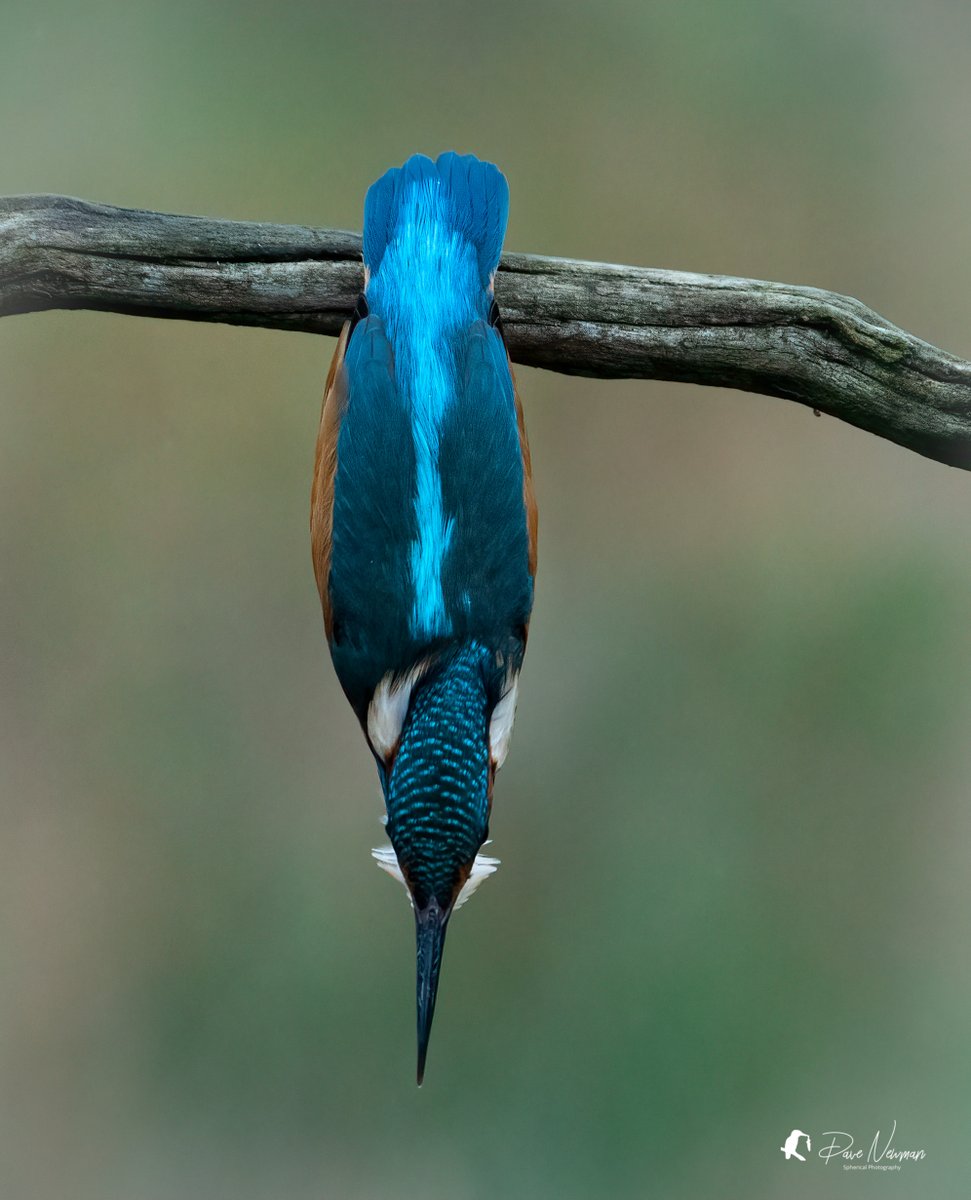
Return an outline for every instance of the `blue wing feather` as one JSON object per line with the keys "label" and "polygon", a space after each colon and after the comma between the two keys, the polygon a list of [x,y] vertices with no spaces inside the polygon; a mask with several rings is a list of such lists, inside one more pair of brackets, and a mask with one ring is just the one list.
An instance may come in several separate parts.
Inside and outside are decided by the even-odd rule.
{"label": "blue wing feather", "polygon": [[444,587],[456,625],[474,636],[498,638],[524,629],[532,604],[533,584],[528,568],[528,536],[523,495],[523,466],[513,388],[503,344],[497,330],[481,320],[471,326],[458,353],[460,382],[443,422],[440,447],[440,469],[445,510],[454,516],[455,529],[444,565]]}
{"label": "blue wing feather", "polygon": [[356,325],[347,347],[344,364],[347,382],[347,402],[337,441],[330,584],[330,598],[334,632],[332,650],[339,677],[356,708],[368,701],[375,685],[386,671],[410,664],[398,661],[410,652],[406,607],[401,599],[409,594],[409,548],[417,534],[413,501],[415,459],[409,410],[395,382],[391,349],[380,318],[370,315]]}

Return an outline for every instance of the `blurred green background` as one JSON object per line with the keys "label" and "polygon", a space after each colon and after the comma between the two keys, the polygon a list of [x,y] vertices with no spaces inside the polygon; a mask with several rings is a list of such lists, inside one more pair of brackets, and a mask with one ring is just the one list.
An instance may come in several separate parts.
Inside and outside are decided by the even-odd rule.
{"label": "blurred green background", "polygon": [[[521,370],[541,512],[540,577],[513,752],[497,785],[492,837],[503,868],[452,924],[426,1087],[414,1089],[413,934],[406,899],[367,855],[383,839],[376,773],[329,665],[310,565],[307,503],[320,393],[333,343],[311,336],[74,312],[13,317],[0,322],[0,1195],[1,1200],[361,1200],[372,1198],[968,1195],[968,1154],[971,631],[971,478],[784,401],[684,386],[586,381]],[[511,186],[510,249],[787,280],[854,294],[917,335],[971,357],[971,10],[963,0],[842,2],[357,3],[7,2],[0,5],[0,193],[49,191],[158,210],[358,228],[367,184],[414,151],[471,150],[502,165]],[[928,1160],[893,1177],[784,1161],[778,1149],[790,1129],[852,1131],[864,1145],[897,1120],[897,1147],[925,1147]]]}

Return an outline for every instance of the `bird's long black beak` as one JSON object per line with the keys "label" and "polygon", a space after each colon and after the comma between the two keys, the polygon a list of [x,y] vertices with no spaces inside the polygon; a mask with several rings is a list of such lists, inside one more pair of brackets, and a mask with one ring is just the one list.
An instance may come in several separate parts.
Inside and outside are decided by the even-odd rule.
{"label": "bird's long black beak", "polygon": [[417,976],[417,1031],[418,1043],[417,1082],[420,1087],[423,1081],[428,1043],[434,1014],[448,915],[433,898],[421,912],[416,909]]}

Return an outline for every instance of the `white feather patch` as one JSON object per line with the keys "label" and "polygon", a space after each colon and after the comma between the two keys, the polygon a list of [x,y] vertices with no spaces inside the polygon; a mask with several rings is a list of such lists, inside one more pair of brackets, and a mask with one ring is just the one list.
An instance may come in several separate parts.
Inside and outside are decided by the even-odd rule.
{"label": "white feather patch", "polygon": [[508,684],[502,697],[494,708],[490,724],[489,735],[490,752],[492,761],[497,770],[502,766],[507,754],[514,724],[518,687],[518,676],[515,676]]}
{"label": "white feather patch", "polygon": [[[477,853],[469,875],[453,906],[453,911],[462,906],[488,876],[494,873],[500,864],[500,860]],[[408,892],[407,886],[393,847],[389,844],[372,849],[371,853],[379,867],[401,883]],[[410,902],[412,896],[408,893]]]}
{"label": "white feather patch", "polygon": [[477,853],[469,876],[462,888],[453,906],[453,911],[461,907],[477,889],[485,879],[495,872],[500,864],[500,860]]}
{"label": "white feather patch", "polygon": [[407,714],[414,685],[427,668],[427,663],[422,661],[403,676],[396,677],[390,673],[384,676],[376,688],[368,709],[367,729],[369,741],[376,754],[386,761],[392,756],[398,745]]}
{"label": "white feather patch", "polygon": [[371,853],[380,868],[399,881],[407,890],[407,886],[392,845],[388,844],[383,846],[372,849]]}

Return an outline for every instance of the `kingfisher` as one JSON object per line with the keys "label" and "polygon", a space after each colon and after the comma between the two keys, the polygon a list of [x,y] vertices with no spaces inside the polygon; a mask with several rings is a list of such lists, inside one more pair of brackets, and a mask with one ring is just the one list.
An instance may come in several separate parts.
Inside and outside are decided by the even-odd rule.
{"label": "kingfisher", "polygon": [[416,934],[418,1085],[423,1079],[447,927],[453,912],[499,864],[480,852],[488,837],[494,778],[508,751],[534,593],[537,521],[526,430],[493,288],[508,216],[508,185],[496,165],[450,152],[433,159],[417,154],[370,186],[364,205],[364,290],[341,333],[327,379],[316,450],[311,506],[313,562],[333,665],[376,763],[385,802],[389,845],[372,852],[380,865],[405,885],[412,904]]}

